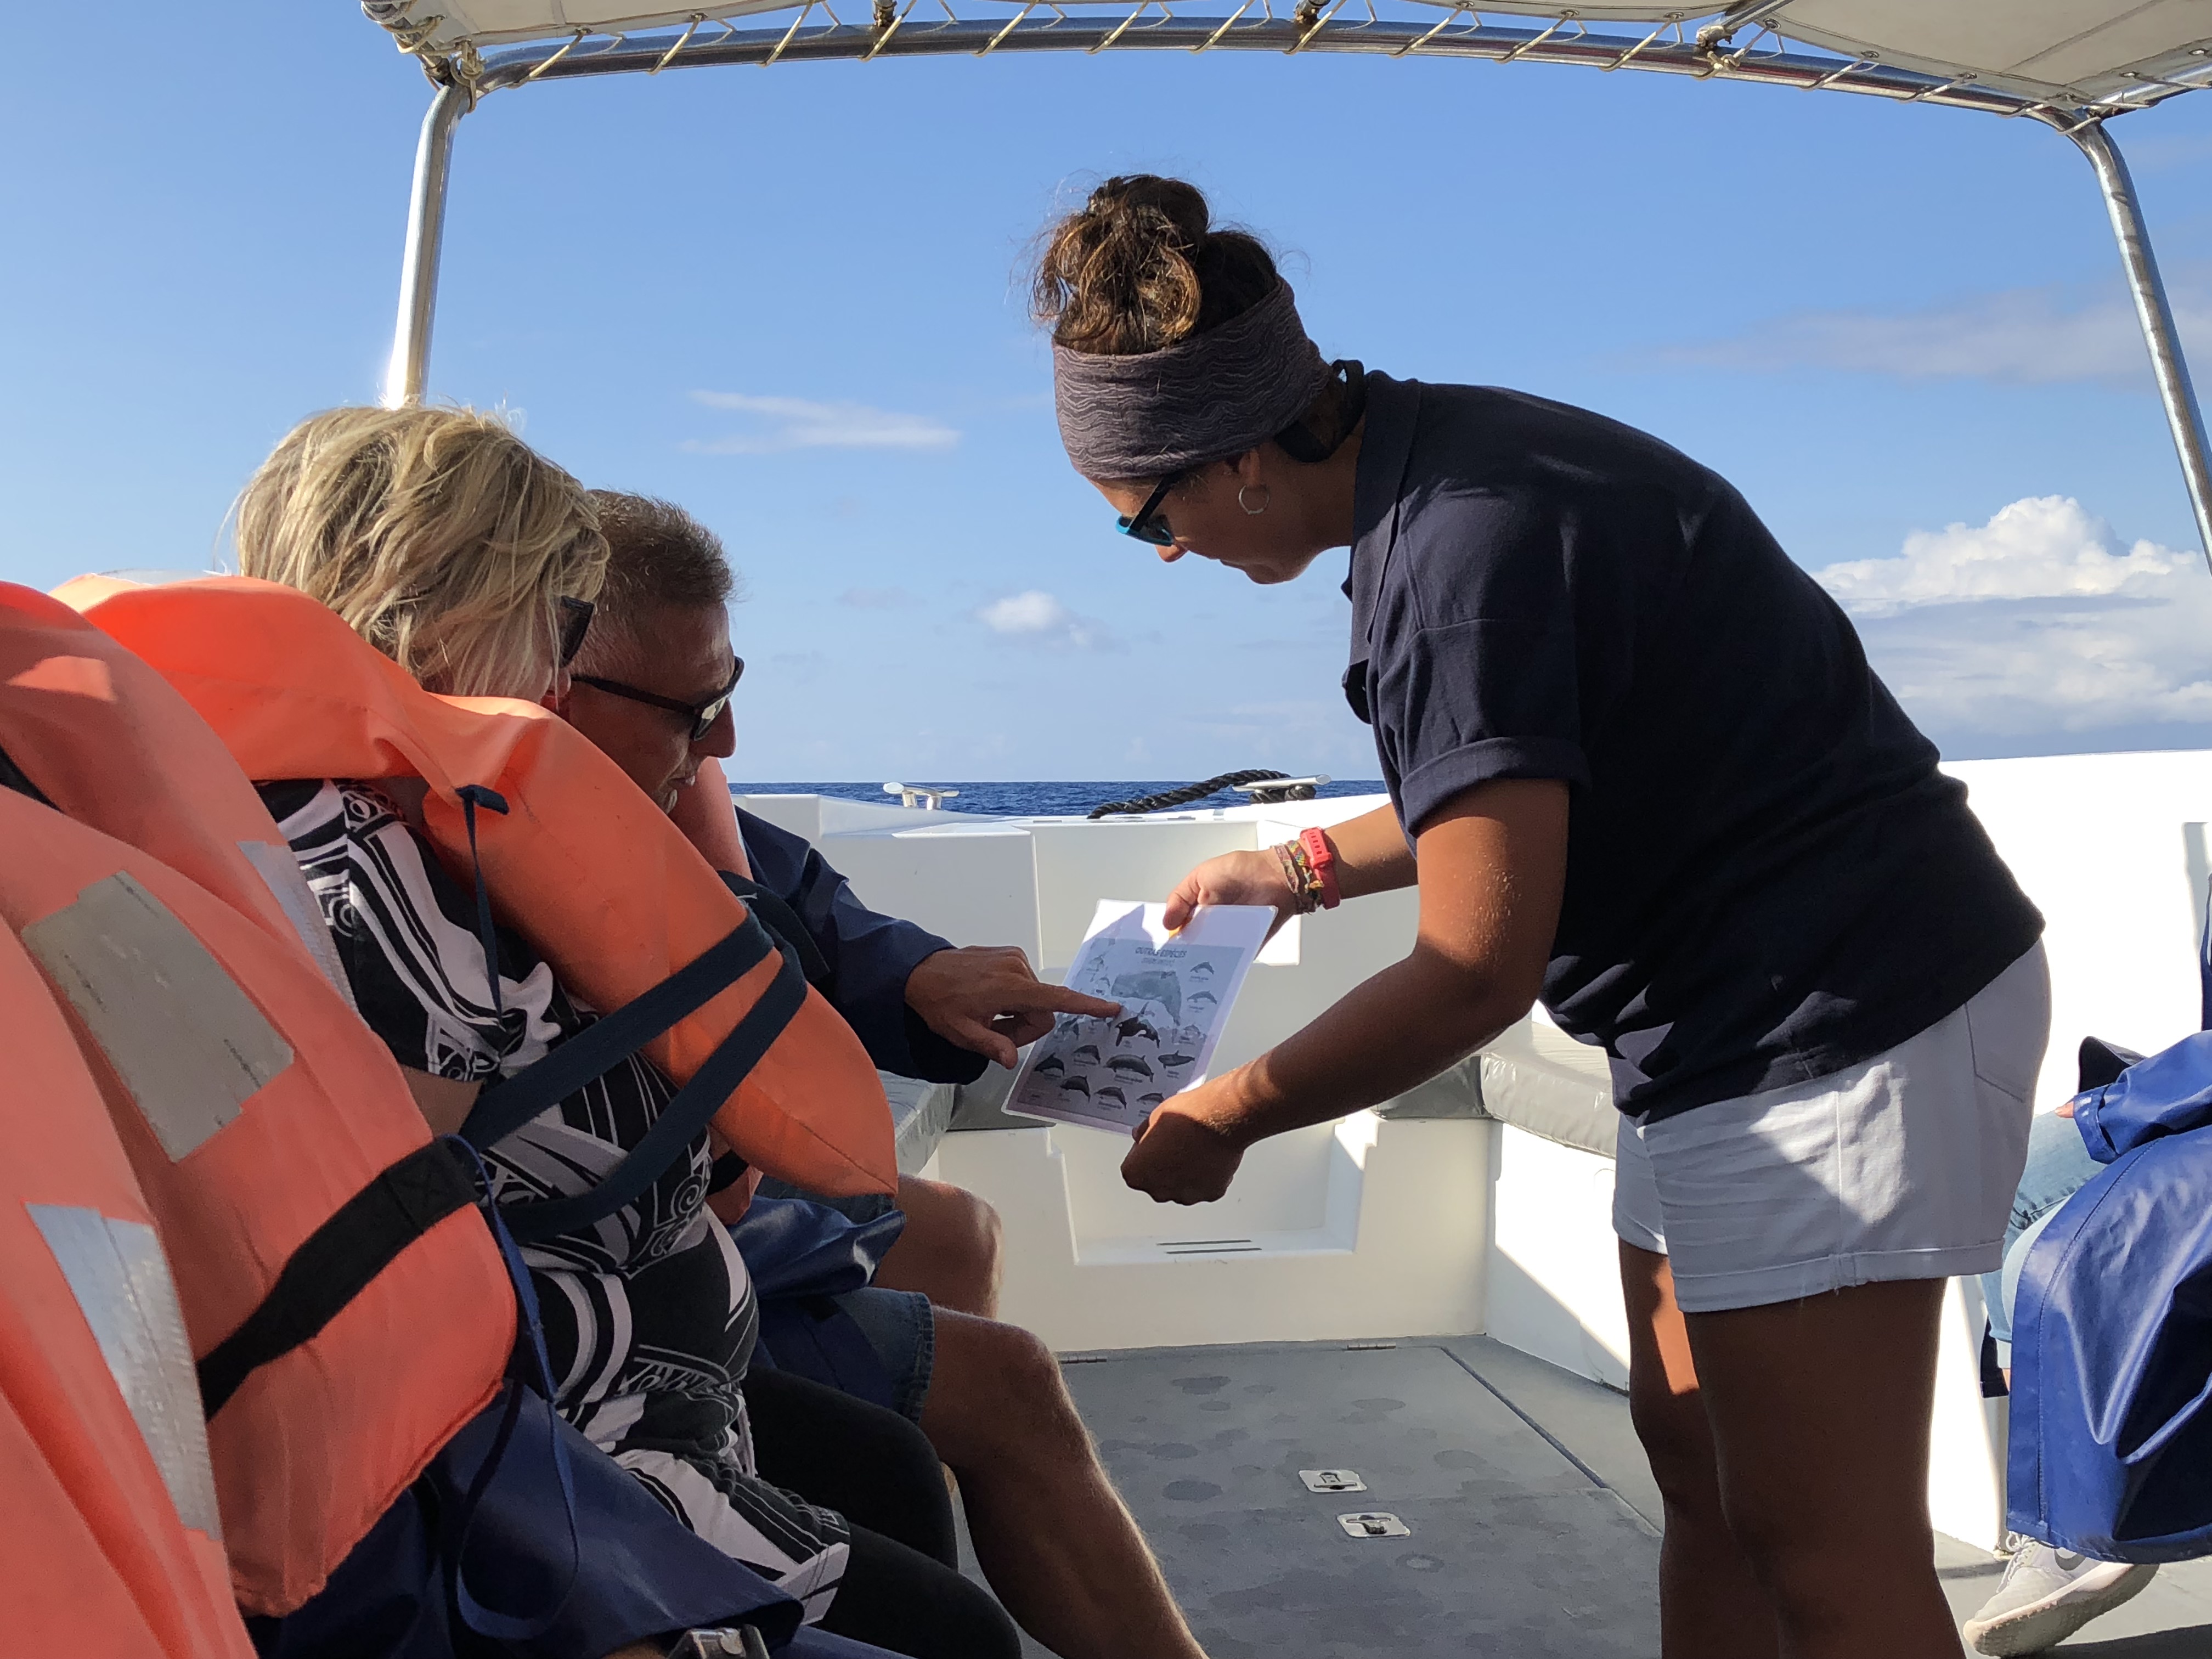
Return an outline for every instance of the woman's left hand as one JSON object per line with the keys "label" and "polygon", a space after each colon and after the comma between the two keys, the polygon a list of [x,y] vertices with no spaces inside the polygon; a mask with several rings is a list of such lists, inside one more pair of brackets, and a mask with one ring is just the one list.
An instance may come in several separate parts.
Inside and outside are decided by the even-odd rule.
{"label": "woman's left hand", "polygon": [[1176,1097],[1157,1108],[1136,1133],[1135,1143],[1121,1168],[1126,1184],[1158,1201],[1190,1205],[1216,1200],[1225,1194],[1240,1164],[1243,1149],[1218,1120],[1231,1100],[1226,1077]]}

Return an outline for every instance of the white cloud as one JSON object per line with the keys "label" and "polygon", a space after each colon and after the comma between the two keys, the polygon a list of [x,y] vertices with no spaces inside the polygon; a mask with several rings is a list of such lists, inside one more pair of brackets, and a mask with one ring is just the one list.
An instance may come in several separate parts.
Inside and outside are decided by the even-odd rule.
{"label": "white cloud", "polygon": [[2110,528],[2069,498],[2049,495],[2014,501],[1982,526],[1911,532],[1899,557],[1832,565],[1815,575],[1852,612],[1874,665],[1913,717],[1950,754],[2058,752],[2212,739],[2212,583],[2198,555],[2138,540],[2122,551]]}
{"label": "white cloud", "polygon": [[1954,523],[1941,532],[1911,531],[1899,557],[1838,563],[1819,572],[1820,581],[1853,610],[1878,614],[1915,605],[1976,599],[2088,597],[2149,590],[2156,579],[2172,574],[2182,556],[2148,541],[2138,541],[2123,556],[2110,551],[2111,532],[2069,497],[2025,497],[2002,508],[1981,527]]}
{"label": "white cloud", "polygon": [[[1888,374],[1909,379],[1970,378],[2024,384],[2100,381],[2148,387],[2148,359],[2131,302],[2117,286],[2087,290],[2054,285],[1969,296],[1934,307],[1903,313],[1845,311],[1806,312],[1760,322],[1736,337],[1669,349],[1661,355],[1666,362],[1743,369],[1780,370],[1811,367]],[[2168,286],[2185,344],[2212,344],[2212,292],[2195,280]]]}
{"label": "white cloud", "polygon": [[1000,598],[982,606],[975,613],[976,619],[995,633],[1020,639],[1027,642],[1062,644],[1079,649],[1116,648],[1118,643],[1102,624],[1073,613],[1056,597],[1041,590],[1030,590]]}
{"label": "white cloud", "polygon": [[1071,614],[1055,597],[1040,590],[1031,590],[1000,599],[981,608],[977,617],[994,631],[1004,634],[1024,635],[1044,633],[1060,627],[1072,620]]}
{"label": "white cloud", "polygon": [[943,450],[957,445],[961,433],[936,417],[885,410],[855,403],[826,403],[790,398],[706,391],[693,392],[693,400],[707,407],[760,416],[763,429],[708,440],[688,440],[681,447],[690,453],[718,454],[763,454],[810,448]]}

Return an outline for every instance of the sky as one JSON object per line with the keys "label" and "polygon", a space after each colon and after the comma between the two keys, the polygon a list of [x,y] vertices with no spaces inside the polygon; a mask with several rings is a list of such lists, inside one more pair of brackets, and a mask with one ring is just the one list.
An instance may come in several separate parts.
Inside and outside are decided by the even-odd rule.
{"label": "sky", "polygon": [[[1975,113],[1656,76],[1437,60],[1176,53],[687,70],[495,94],[459,128],[432,395],[507,411],[532,442],[590,483],[670,497],[720,532],[744,575],[738,780],[1173,778],[1255,766],[1373,777],[1372,745],[1337,691],[1347,627],[1339,554],[1290,586],[1264,590],[1197,559],[1166,567],[1124,538],[1056,444],[1047,348],[1026,317],[1023,268],[1039,228],[1111,173],[1180,173],[1278,250],[1322,349],[1404,376],[1507,385],[1593,408],[1651,431],[1727,476],[1855,617],[1876,665],[1948,757],[2212,745],[2212,590],[2089,168],[2058,134]],[[228,557],[227,509],[260,457],[304,414],[374,398],[388,349],[422,77],[345,0],[236,0],[211,29],[203,8],[131,7],[82,74],[26,52],[2,69],[0,190],[14,253],[0,268],[0,578],[46,587],[87,569],[209,568]],[[2196,94],[2113,124],[2136,173],[2184,330],[2212,368],[2212,95]]]}

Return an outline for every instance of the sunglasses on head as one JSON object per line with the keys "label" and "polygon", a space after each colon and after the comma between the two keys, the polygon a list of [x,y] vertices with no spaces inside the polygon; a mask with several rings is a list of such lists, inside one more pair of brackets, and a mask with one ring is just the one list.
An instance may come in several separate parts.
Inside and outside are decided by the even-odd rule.
{"label": "sunglasses on head", "polygon": [[574,681],[611,695],[684,715],[690,720],[690,741],[696,744],[705,738],[725,710],[744,672],[744,659],[736,658],[730,679],[720,693],[703,702],[694,704],[654,694],[616,680],[586,675],[573,676]]}
{"label": "sunglasses on head", "polygon": [[595,612],[595,606],[592,602],[568,596],[560,596],[557,600],[559,621],[559,666],[566,668],[578,654],[587,634]]}
{"label": "sunglasses on head", "polygon": [[1164,547],[1173,545],[1176,537],[1164,518],[1157,516],[1166,496],[1188,475],[1179,472],[1163,478],[1134,515],[1117,516],[1117,527],[1121,533],[1151,545]]}

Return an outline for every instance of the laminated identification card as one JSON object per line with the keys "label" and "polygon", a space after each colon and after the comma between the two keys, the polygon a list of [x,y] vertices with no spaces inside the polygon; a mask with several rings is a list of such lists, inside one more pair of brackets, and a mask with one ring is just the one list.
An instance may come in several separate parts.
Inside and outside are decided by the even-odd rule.
{"label": "laminated identification card", "polygon": [[1121,1004],[1118,1017],[1060,1016],[1053,1030],[1032,1045],[1005,1105],[1012,1113],[1130,1133],[1164,1101],[1203,1080],[1233,1002],[1277,913],[1266,906],[1201,906],[1184,928],[1170,935],[1162,921],[1165,905],[1103,900],[1065,981],[1072,988]]}

